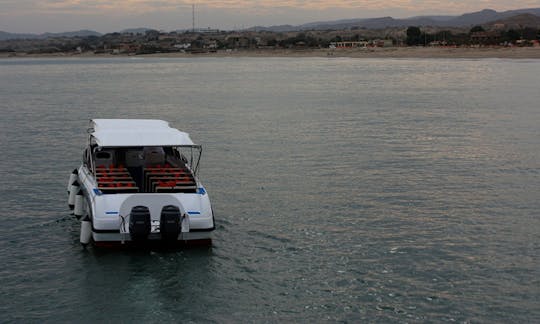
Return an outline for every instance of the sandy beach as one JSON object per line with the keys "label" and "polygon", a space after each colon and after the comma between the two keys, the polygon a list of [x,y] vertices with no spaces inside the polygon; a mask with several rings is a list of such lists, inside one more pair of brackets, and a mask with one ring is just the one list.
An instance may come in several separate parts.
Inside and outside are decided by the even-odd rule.
{"label": "sandy beach", "polygon": [[496,48],[461,48],[419,47],[392,47],[388,48],[369,48],[347,49],[307,49],[303,50],[299,49],[292,50],[278,49],[250,50],[212,53],[204,54],[183,54],[179,53],[161,54],[152,54],[152,56],[174,57],[179,56],[195,56],[252,57],[340,57],[363,58],[498,58],[521,59],[540,59],[540,47],[518,47],[510,48],[506,47]]}
{"label": "sandy beach", "polygon": [[[245,50],[219,51],[211,53],[161,53],[142,55],[137,55],[143,57],[339,57],[362,58],[469,58],[473,59],[490,58],[521,59],[540,59],[540,47],[480,47],[476,48],[464,47],[455,48],[453,47],[391,47],[387,48],[367,48],[345,49],[263,49]],[[118,55],[85,53],[80,54],[68,53],[42,54],[0,53],[0,58],[37,57],[108,57],[129,56],[122,54]]]}
{"label": "sandy beach", "polygon": [[[306,50],[305,53],[301,50],[293,51],[287,51],[283,50],[274,54],[276,56],[314,56],[318,57],[325,56],[363,58],[510,58],[521,59],[540,58],[540,47],[535,48],[531,47],[527,48],[461,48],[411,47],[393,47],[389,48],[371,48],[349,49],[338,49],[332,50],[328,49],[316,50]],[[264,53],[252,53],[253,56],[261,55],[264,56]]]}

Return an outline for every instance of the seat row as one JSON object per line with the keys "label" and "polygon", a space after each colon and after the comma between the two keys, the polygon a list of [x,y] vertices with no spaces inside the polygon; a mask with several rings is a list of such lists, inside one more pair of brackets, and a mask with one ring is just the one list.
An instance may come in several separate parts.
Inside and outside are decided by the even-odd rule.
{"label": "seat row", "polygon": [[109,167],[101,166],[96,167],[96,180],[98,184],[98,189],[105,193],[118,193],[139,192],[139,188],[137,187],[136,183],[127,169],[122,165],[115,166],[113,165],[107,166]]}
{"label": "seat row", "polygon": [[190,170],[184,167],[150,167],[144,169],[144,174],[145,192],[182,192],[194,190],[196,189],[196,182]]}

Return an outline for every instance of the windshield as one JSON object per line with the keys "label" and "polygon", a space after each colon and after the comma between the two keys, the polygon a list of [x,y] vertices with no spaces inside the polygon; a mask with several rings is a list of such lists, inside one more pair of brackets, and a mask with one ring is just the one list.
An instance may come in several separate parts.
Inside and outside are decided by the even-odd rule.
{"label": "windshield", "polygon": [[179,159],[190,166],[195,175],[197,175],[201,157],[202,153],[202,147],[199,145],[192,146],[179,146],[173,148],[173,154]]}

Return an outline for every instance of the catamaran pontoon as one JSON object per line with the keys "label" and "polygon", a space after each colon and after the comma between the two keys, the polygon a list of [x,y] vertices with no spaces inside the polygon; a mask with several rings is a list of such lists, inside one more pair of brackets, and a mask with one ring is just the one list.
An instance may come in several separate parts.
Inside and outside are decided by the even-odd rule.
{"label": "catamaran pontoon", "polygon": [[68,186],[69,199],[68,203],[77,217],[81,219],[81,243],[86,244],[92,240],[96,244],[140,242],[158,240],[170,242],[185,241],[210,241],[210,234],[215,229],[213,213],[207,192],[197,177],[202,148],[192,142],[188,134],[170,127],[167,122],[159,120],[113,119],[95,119],[90,121],[88,145],[84,151],[82,165],[71,174]]}

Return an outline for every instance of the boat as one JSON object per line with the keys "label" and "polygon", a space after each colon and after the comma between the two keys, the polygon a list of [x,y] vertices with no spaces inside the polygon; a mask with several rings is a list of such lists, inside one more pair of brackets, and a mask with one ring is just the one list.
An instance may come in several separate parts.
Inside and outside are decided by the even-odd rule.
{"label": "boat", "polygon": [[214,217],[208,193],[198,177],[198,173],[202,150],[201,145],[194,144],[189,134],[171,127],[167,121],[148,119],[91,119],[88,131],[88,142],[84,150],[81,166],[70,174],[68,185],[68,204],[74,215],[81,221],[80,242],[84,245],[91,243],[97,246],[105,246],[121,244],[132,245],[158,242],[167,244],[186,243],[200,243],[211,244],[211,233],[215,228]]}

